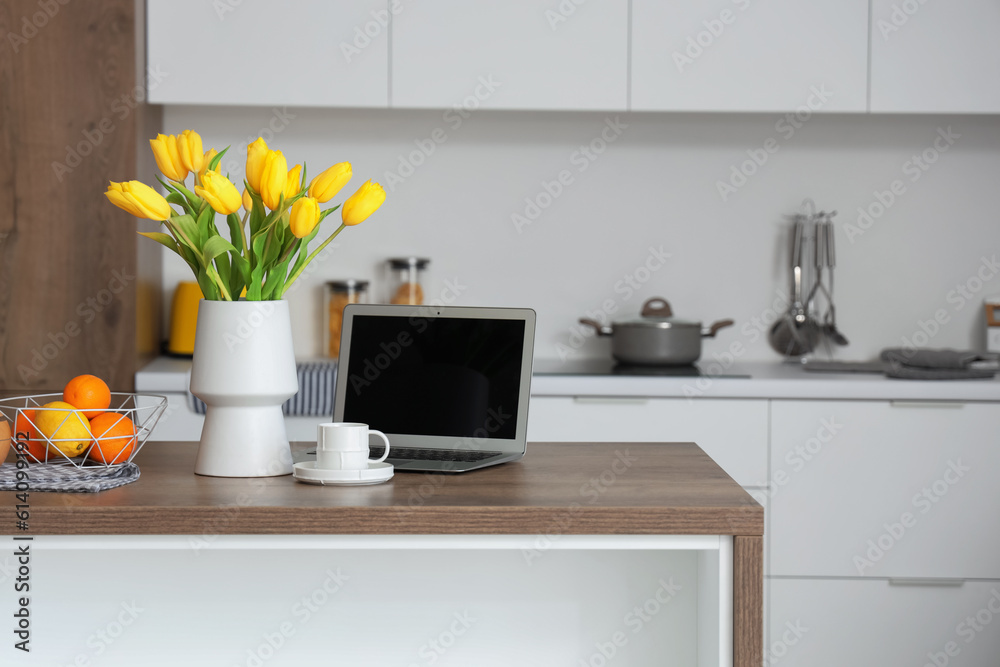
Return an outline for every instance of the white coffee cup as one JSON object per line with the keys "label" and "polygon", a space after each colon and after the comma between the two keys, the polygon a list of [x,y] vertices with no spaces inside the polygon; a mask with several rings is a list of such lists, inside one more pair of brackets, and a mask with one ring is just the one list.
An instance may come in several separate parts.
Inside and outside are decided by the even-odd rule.
{"label": "white coffee cup", "polygon": [[[316,467],[321,469],[342,470],[363,470],[368,468],[371,461],[380,462],[387,458],[389,451],[389,441],[384,433],[370,428],[365,423],[332,422],[319,424],[317,432],[317,451]],[[379,436],[385,443],[385,451],[379,459],[369,459],[369,434]]]}

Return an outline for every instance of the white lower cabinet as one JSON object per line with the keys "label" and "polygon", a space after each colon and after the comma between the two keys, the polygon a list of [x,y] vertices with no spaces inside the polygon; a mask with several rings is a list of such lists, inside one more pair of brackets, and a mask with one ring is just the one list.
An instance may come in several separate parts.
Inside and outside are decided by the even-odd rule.
{"label": "white lower cabinet", "polygon": [[804,665],[811,667],[880,666],[946,667],[996,667],[1000,662],[1000,581],[964,581],[938,582],[934,585],[917,585],[877,579],[863,580],[823,579],[771,579],[769,583],[770,622],[765,644],[765,665]]}
{"label": "white lower cabinet", "polygon": [[1000,454],[996,435],[1000,430],[1000,405],[983,403],[920,403],[877,401],[776,401],[772,401],[770,536],[770,574],[791,576],[1000,578],[1000,486],[997,482]]}
{"label": "white lower cabinet", "polygon": [[529,410],[528,441],[627,442],[695,442],[742,486],[764,486],[767,481],[768,401],[751,399],[707,399],[570,396],[532,396]]}

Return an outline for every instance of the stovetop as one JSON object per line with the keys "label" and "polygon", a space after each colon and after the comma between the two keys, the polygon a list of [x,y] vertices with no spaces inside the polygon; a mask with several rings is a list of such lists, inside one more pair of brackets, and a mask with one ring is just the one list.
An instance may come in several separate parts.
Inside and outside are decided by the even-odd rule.
{"label": "stovetop", "polygon": [[700,377],[724,378],[728,379],[743,378],[748,379],[752,376],[744,371],[737,365],[723,367],[719,362],[702,360],[692,365],[678,366],[649,366],[621,364],[611,359],[569,359],[564,361],[557,359],[537,359],[533,361],[532,372],[537,375],[616,376]]}

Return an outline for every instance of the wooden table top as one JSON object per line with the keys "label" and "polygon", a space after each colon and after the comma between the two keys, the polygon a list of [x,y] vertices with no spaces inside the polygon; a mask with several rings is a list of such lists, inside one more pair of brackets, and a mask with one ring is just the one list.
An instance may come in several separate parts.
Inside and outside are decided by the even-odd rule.
{"label": "wooden table top", "polygon": [[[371,486],[318,486],[299,483],[290,476],[266,478],[216,478],[192,474],[198,443],[147,443],[134,460],[142,470],[138,482],[99,493],[30,493],[30,534],[364,534],[720,534],[758,536],[763,534],[763,509],[694,443],[531,443],[523,460],[459,474],[397,472],[389,482]],[[16,503],[12,491],[0,493],[4,506]]]}

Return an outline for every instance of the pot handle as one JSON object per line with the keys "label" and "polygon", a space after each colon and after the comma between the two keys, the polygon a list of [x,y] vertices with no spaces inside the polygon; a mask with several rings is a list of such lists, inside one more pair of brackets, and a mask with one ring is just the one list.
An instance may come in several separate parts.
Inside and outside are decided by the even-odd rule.
{"label": "pot handle", "polygon": [[672,309],[669,303],[664,299],[660,297],[654,297],[647,300],[643,305],[640,313],[642,317],[663,317],[668,318],[673,316]]}
{"label": "pot handle", "polygon": [[612,335],[612,328],[608,326],[604,326],[592,319],[586,318],[580,318],[579,323],[592,327],[598,336],[608,336]]}
{"label": "pot handle", "polygon": [[702,330],[702,337],[707,337],[714,338],[717,332],[721,329],[735,324],[734,320],[730,319],[725,319],[714,322],[709,328]]}

